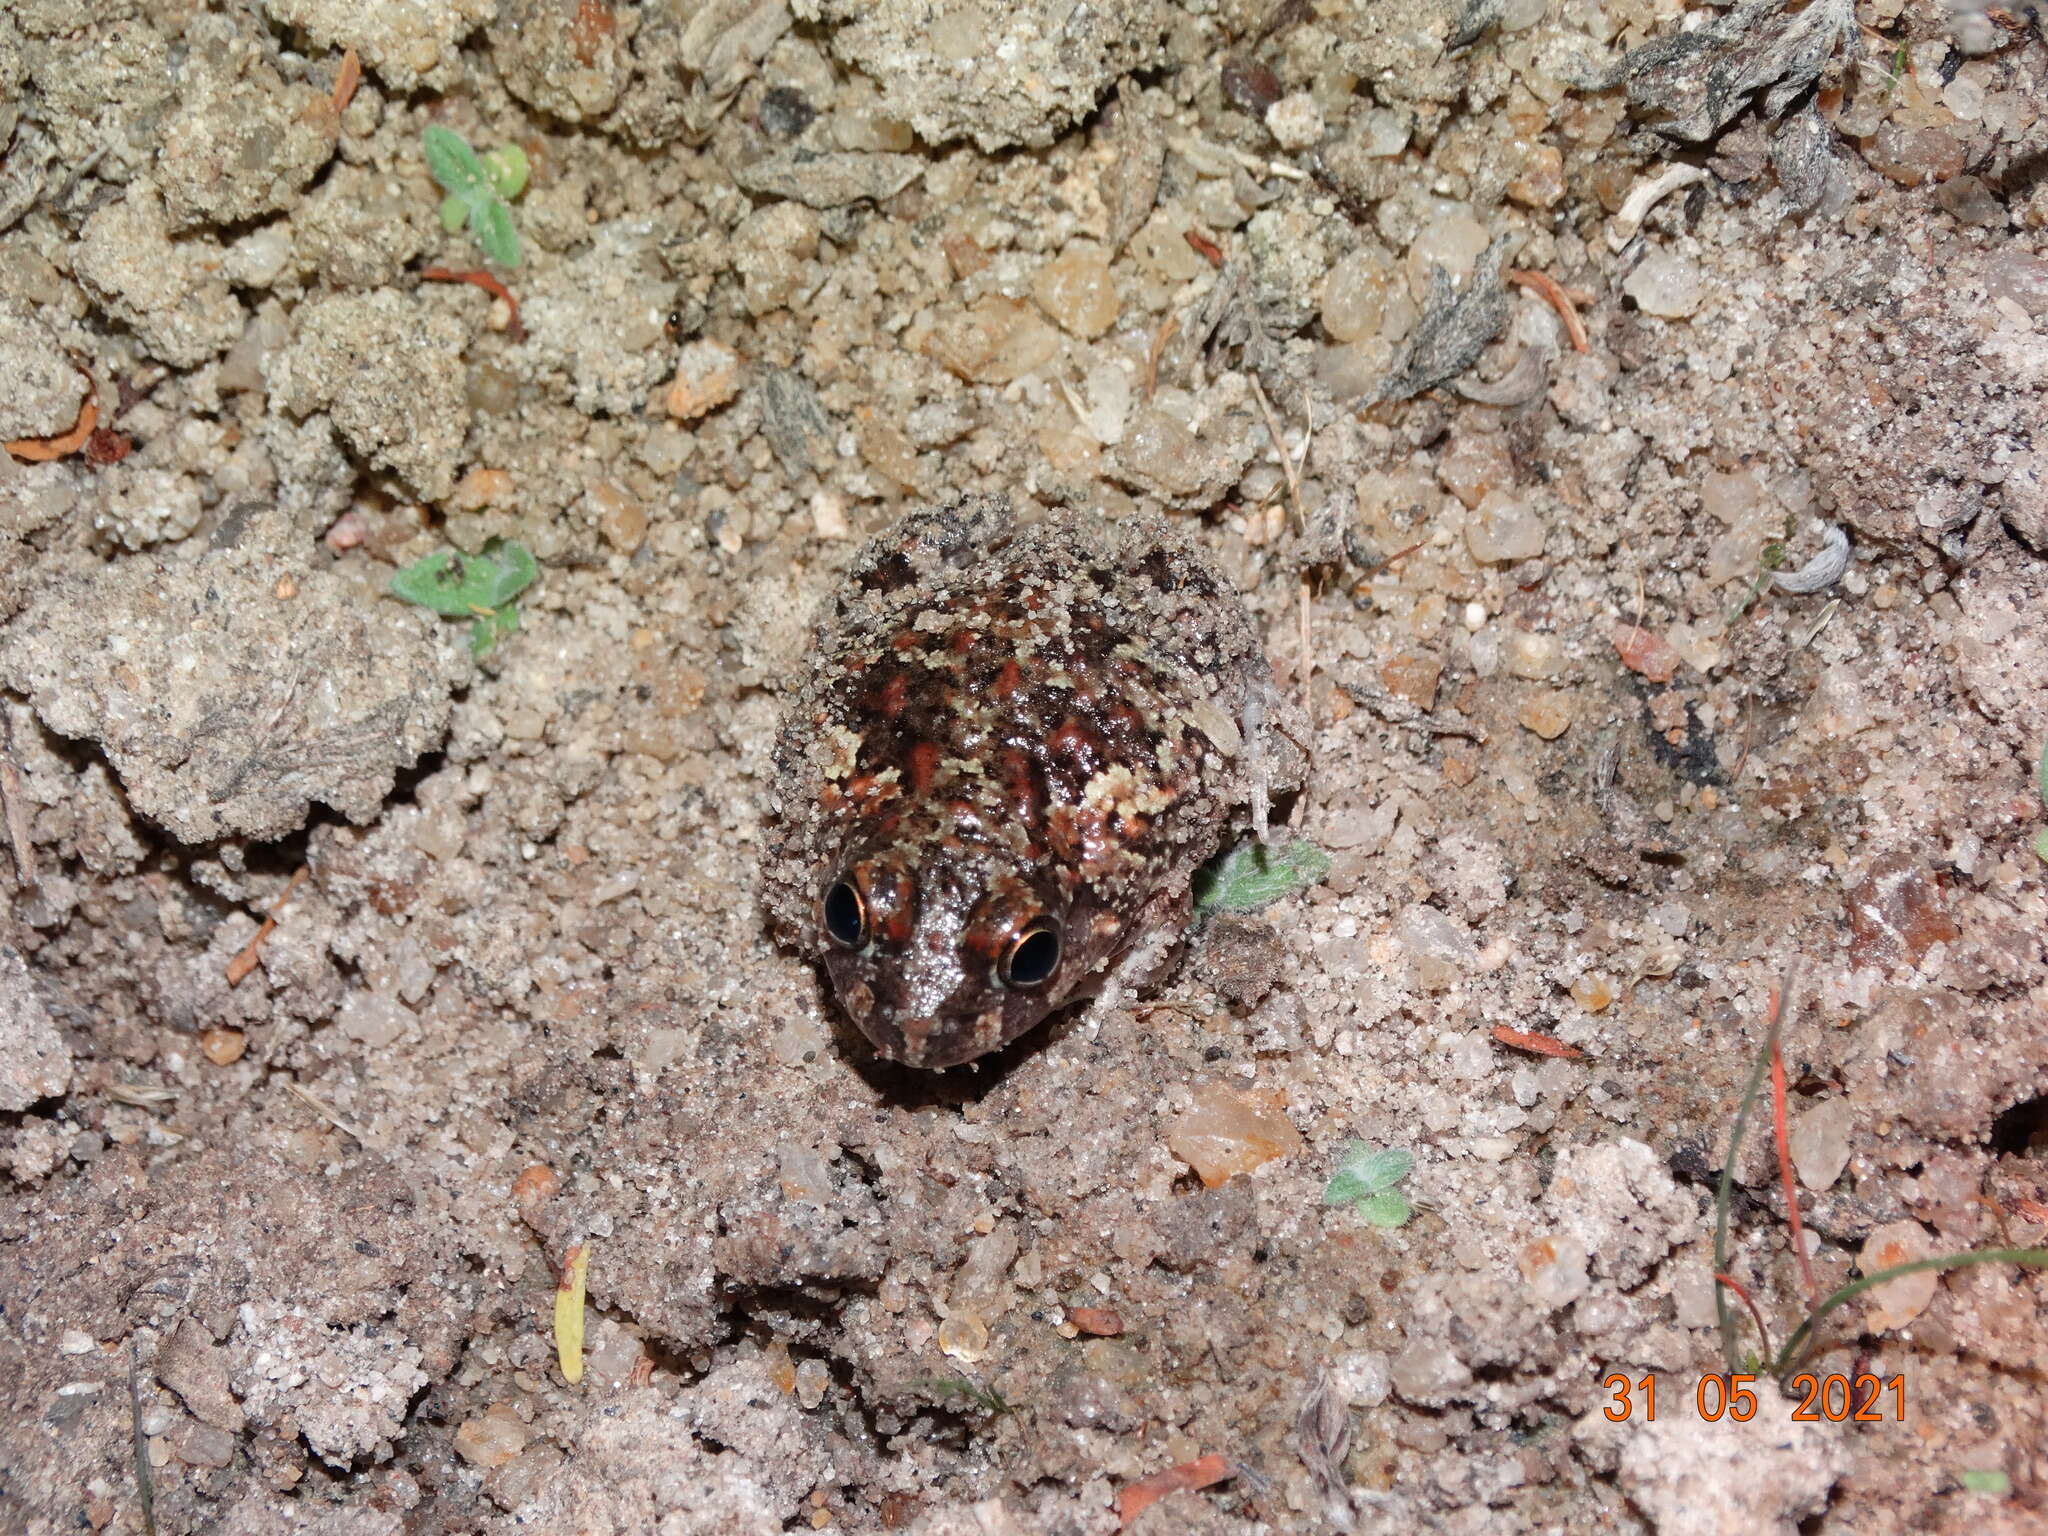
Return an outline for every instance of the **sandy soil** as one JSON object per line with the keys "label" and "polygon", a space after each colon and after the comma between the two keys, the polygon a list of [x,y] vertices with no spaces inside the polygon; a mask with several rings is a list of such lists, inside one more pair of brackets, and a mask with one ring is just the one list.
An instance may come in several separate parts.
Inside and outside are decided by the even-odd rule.
{"label": "sandy soil", "polygon": [[[1817,1296],[1893,1262],[2048,1239],[2048,899],[2037,766],[2048,730],[2048,181],[2042,177],[2048,49],[2026,18],[1886,0],[1680,13],[1672,0],[1194,0],[673,0],[18,0],[0,28],[0,1441],[0,1527],[33,1532],[910,1531],[925,1536],[1267,1531],[2024,1532],[2048,1520],[2048,1278],[2012,1262],[1922,1273],[1863,1292],[1821,1323],[1807,1370],[1889,1382],[1865,1423],[1798,1411],[1769,1370]],[[1200,926],[1153,997],[1058,1020],[978,1069],[926,1075],[879,1062],[762,921],[758,865],[773,735],[818,603],[862,539],[912,506],[964,491],[1187,519],[1254,611],[1315,755],[1295,824],[1332,862],[1321,884]],[[540,574],[494,643],[389,591],[401,567],[496,538],[530,550]],[[1733,1167],[1724,1263],[1738,1357],[1758,1359],[1754,1417],[1717,1413],[1716,1187],[1783,980],[1788,1178],[1773,1150],[1768,1082]],[[520,261],[488,262],[424,159],[431,123],[530,167],[507,208]],[[1355,1141],[1414,1156],[1394,1204],[1326,1198]],[[557,1276],[588,1263],[581,1380],[557,1358]],[[1142,1480],[1180,1466],[1182,1485],[1139,1513]]]}

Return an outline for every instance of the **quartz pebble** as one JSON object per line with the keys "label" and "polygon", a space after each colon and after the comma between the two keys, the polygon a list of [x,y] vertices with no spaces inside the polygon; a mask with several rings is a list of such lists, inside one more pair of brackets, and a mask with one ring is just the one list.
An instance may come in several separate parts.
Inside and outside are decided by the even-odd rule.
{"label": "quartz pebble", "polygon": [[200,1038],[201,1051],[210,1061],[219,1066],[230,1065],[242,1057],[246,1049],[246,1037],[242,1031],[224,1027],[216,1027],[204,1031]]}
{"label": "quartz pebble", "polygon": [[472,1465],[488,1470],[511,1461],[523,1451],[527,1442],[528,1430],[510,1403],[495,1403],[481,1416],[464,1421],[455,1431],[454,1442],[458,1453]]}
{"label": "quartz pebble", "polygon": [[[1881,1284],[1866,1293],[1865,1327],[1873,1333],[1906,1326],[1918,1317],[1932,1300],[1940,1279],[1935,1271],[1923,1271]],[[1864,1275],[1931,1256],[1932,1250],[1927,1234],[1917,1222],[1904,1220],[1878,1227],[1869,1234],[1857,1264]]]}
{"label": "quartz pebble", "polygon": [[1322,140],[1325,130],[1324,112],[1313,96],[1305,91],[1289,95],[1272,104],[1265,113],[1266,126],[1283,149],[1300,150],[1312,147]]}
{"label": "quartz pebble", "polygon": [[1119,304],[1114,278],[1106,261],[1097,251],[1071,249],[1039,269],[1032,282],[1032,294],[1039,307],[1064,330],[1083,339],[1093,339],[1107,332],[1117,320]]}
{"label": "quartz pebble", "polygon": [[1623,291],[1644,313],[1665,318],[1684,318],[1696,312],[1703,296],[1703,279],[1697,264],[1678,254],[1657,250],[1647,254],[1623,282]]}
{"label": "quartz pebble", "polygon": [[740,360],[737,353],[724,343],[708,339],[699,339],[686,344],[679,353],[676,373],[666,392],[665,407],[671,416],[681,420],[694,420],[732,399],[737,392]]}
{"label": "quartz pebble", "polygon": [[968,309],[941,320],[924,342],[925,354],[968,383],[1007,384],[1051,361],[1060,352],[1059,336],[1029,306],[1000,295],[987,295]]}
{"label": "quartz pebble", "polygon": [[1521,705],[1517,717],[1520,724],[1545,740],[1555,739],[1569,727],[1573,717],[1571,696],[1559,689],[1542,689],[1532,694]]}
{"label": "quartz pebble", "polygon": [[982,1319],[971,1311],[955,1310],[938,1326],[937,1340],[942,1353],[966,1363],[976,1362],[985,1356],[989,1341],[988,1329]]}
{"label": "quartz pebble", "polygon": [[1249,1172],[1266,1163],[1303,1150],[1306,1143],[1281,1110],[1257,1104],[1229,1089],[1211,1082],[1196,1090],[1193,1106],[1178,1119],[1167,1139],[1168,1151],[1194,1169],[1206,1187],[1216,1188],[1236,1175]]}
{"label": "quartz pebble", "polygon": [[1502,645],[1502,658],[1509,673],[1518,678],[1539,681],[1553,677],[1563,670],[1565,663],[1564,645],[1557,635],[1513,629],[1507,632]]}
{"label": "quartz pebble", "polygon": [[1349,252],[1333,265],[1324,279],[1321,316],[1325,330],[1336,341],[1350,343],[1380,334],[1395,274],[1382,253],[1370,246]]}
{"label": "quartz pebble", "polygon": [[1466,523],[1467,544],[1474,559],[1484,563],[1508,563],[1536,557],[1543,552],[1545,533],[1542,521],[1527,504],[1500,491],[1488,492]]}
{"label": "quartz pebble", "polygon": [[804,1360],[795,1369],[794,1390],[800,1404],[807,1410],[816,1408],[822,1403],[829,1386],[829,1371],[822,1361],[813,1358]]}
{"label": "quartz pebble", "polygon": [[1849,1139],[1854,1123],[1853,1111],[1847,1098],[1837,1097],[1825,1100],[1806,1110],[1793,1121],[1788,1133],[1790,1154],[1800,1182],[1810,1190],[1821,1191],[1832,1186],[1847,1164],[1849,1153]]}
{"label": "quartz pebble", "polygon": [[1439,909],[1418,903],[1407,908],[1396,923],[1395,938],[1410,958],[1417,983],[1429,992],[1442,991],[1454,984],[1475,959],[1475,946],[1464,928]]}

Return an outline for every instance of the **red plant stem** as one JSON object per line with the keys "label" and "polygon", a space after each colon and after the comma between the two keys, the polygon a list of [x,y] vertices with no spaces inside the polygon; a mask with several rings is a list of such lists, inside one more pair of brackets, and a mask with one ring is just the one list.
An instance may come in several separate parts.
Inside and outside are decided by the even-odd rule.
{"label": "red plant stem", "polygon": [[1730,1288],[1746,1305],[1759,1332],[1762,1359],[1768,1363],[1772,1358],[1768,1330],[1759,1308],[1744,1286],[1730,1275],[1717,1272],[1714,1276],[1715,1281]]}
{"label": "red plant stem", "polygon": [[1774,996],[1772,1033],[1770,1041],[1774,1136],[1792,1236],[1792,1244],[1809,1303],[1818,1301],[1818,1293],[1806,1248],[1789,1145],[1786,1102],[1786,1076],[1777,1031],[1777,1004]]}
{"label": "red plant stem", "polygon": [[518,303],[507,287],[495,277],[486,271],[471,269],[459,270],[432,267],[421,270],[418,275],[422,280],[466,283],[477,287],[506,302],[511,312],[506,334],[515,342],[523,340],[525,335],[519,316]]}

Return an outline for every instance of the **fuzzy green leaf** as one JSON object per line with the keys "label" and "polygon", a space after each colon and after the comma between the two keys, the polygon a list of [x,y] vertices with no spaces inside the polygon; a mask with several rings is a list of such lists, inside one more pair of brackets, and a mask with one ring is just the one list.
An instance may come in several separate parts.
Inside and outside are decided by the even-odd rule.
{"label": "fuzzy green leaf", "polygon": [[1965,1491],[2003,1496],[2010,1492],[2010,1480],[2006,1472],[1999,1469],[1964,1469],[1957,1474],[1959,1483]]}
{"label": "fuzzy green leaf", "polygon": [[1327,1183],[1323,1196],[1325,1205],[1356,1204],[1362,1210],[1374,1200],[1389,1192],[1412,1172],[1415,1162],[1413,1154],[1404,1148],[1393,1147],[1376,1150],[1362,1140],[1350,1139],[1345,1142],[1345,1155],[1337,1171]]}
{"label": "fuzzy green leaf", "polygon": [[1412,1215],[1412,1208],[1406,1198],[1397,1192],[1387,1191],[1370,1197],[1358,1205],[1359,1211],[1371,1225],[1385,1229],[1396,1229],[1406,1224]]}
{"label": "fuzzy green leaf", "polygon": [[516,144],[507,144],[482,156],[482,167],[491,187],[503,198],[509,200],[517,197],[527,183],[529,175],[528,160],[522,149]]}
{"label": "fuzzy green leaf", "polygon": [[439,210],[440,221],[445,232],[452,234],[459,230],[470,217],[470,203],[459,193],[449,193],[442,201]]}
{"label": "fuzzy green leaf", "polygon": [[2048,805],[2048,741],[2044,741],[2042,750],[2037,767],[2037,784],[2039,793],[2044,805]]}
{"label": "fuzzy green leaf", "polygon": [[394,575],[390,588],[398,596],[448,617],[478,617],[502,606],[537,579],[537,567],[531,554],[518,544],[492,538],[477,556],[465,556],[455,550],[444,550],[410,564]]}
{"label": "fuzzy green leaf", "polygon": [[471,653],[480,659],[492,650],[500,638],[519,629],[519,612],[516,604],[508,603],[487,613],[476,616],[471,627]]}
{"label": "fuzzy green leaf", "polygon": [[520,246],[510,207],[494,193],[471,207],[470,214],[470,227],[473,238],[489,259],[504,267],[516,267],[520,260]]}
{"label": "fuzzy green leaf", "polygon": [[422,141],[424,156],[431,175],[444,190],[463,199],[465,203],[473,205],[478,194],[488,190],[491,183],[484,166],[461,135],[439,124],[430,124],[425,128]]}
{"label": "fuzzy green leaf", "polygon": [[1194,893],[1195,911],[1205,915],[1213,912],[1254,913],[1319,882],[1332,867],[1329,857],[1307,840],[1296,838],[1277,848],[1250,841],[1205,867],[1196,877]]}

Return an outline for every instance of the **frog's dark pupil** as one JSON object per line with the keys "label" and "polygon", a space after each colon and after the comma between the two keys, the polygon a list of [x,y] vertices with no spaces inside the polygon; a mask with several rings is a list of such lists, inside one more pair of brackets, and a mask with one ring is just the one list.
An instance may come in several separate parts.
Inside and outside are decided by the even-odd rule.
{"label": "frog's dark pupil", "polygon": [[1026,932],[1013,943],[1005,959],[1004,979],[1012,987],[1029,988],[1041,985],[1051,978],[1059,963],[1061,945],[1057,933],[1047,926]]}
{"label": "frog's dark pupil", "polygon": [[833,942],[850,949],[859,947],[866,938],[866,914],[859,894],[847,881],[838,881],[828,890],[823,905],[823,921],[827,935]]}

